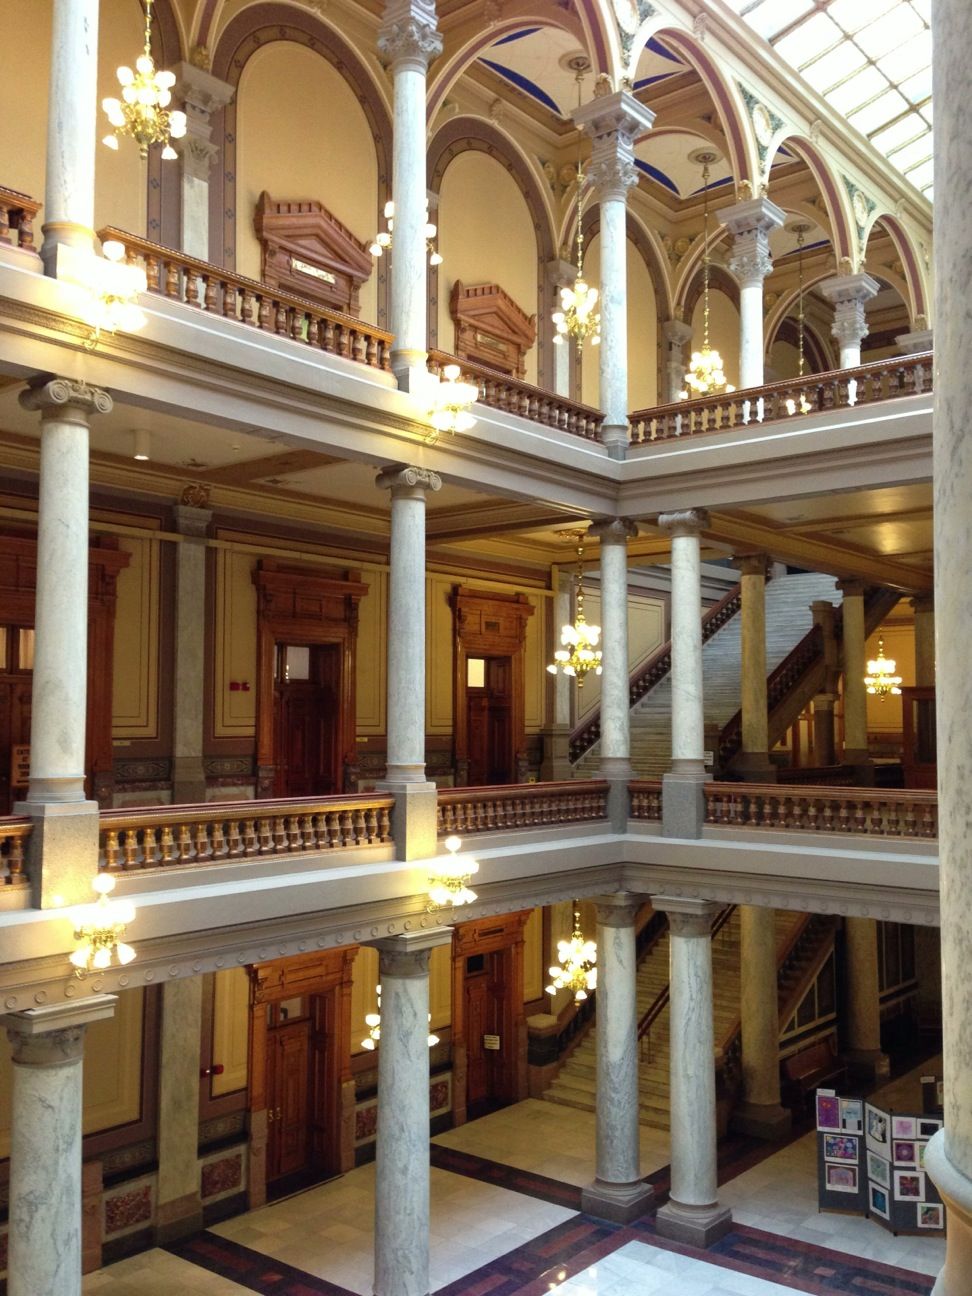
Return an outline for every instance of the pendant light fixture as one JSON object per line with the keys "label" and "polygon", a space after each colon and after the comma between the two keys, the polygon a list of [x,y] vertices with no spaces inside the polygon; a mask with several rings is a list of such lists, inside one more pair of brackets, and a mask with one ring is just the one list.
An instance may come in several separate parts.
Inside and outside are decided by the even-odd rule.
{"label": "pendant light fixture", "polygon": [[582,687],[586,675],[592,670],[596,676],[602,674],[602,652],[599,645],[602,627],[587,624],[584,614],[583,566],[584,544],[584,532],[580,530],[566,530],[558,533],[562,538],[572,541],[576,545],[577,567],[575,594],[576,610],[573,622],[562,625],[560,640],[562,646],[554,654],[554,661],[546,667],[548,672],[555,675],[562,674],[577,679],[578,688]]}
{"label": "pendant light fixture", "polygon": [[114,131],[103,139],[104,144],[114,150],[118,149],[119,138],[127,135],[138,143],[142,159],[146,158],[150,145],[163,144],[161,158],[172,161],[178,156],[170,141],[186,135],[187,119],[183,110],[168,110],[176,75],[169,71],[157,71],[151,51],[152,0],[144,0],[145,22],[143,51],[136,61],[134,72],[128,65],[117,68],[117,76],[121,89],[121,99],[110,97],[103,99],[102,106]]}
{"label": "pendant light fixture", "polygon": [[883,635],[879,640],[877,659],[867,661],[867,673],[864,678],[867,693],[876,696],[882,701],[889,696],[897,696],[901,694],[902,676],[895,674],[896,660],[884,657]]}
{"label": "pendant light fixture", "polygon": [[719,353],[710,346],[710,302],[709,298],[710,268],[708,237],[709,216],[708,209],[708,186],[711,165],[720,158],[718,153],[708,150],[699,150],[691,155],[690,160],[702,165],[703,213],[703,247],[702,258],[703,280],[703,344],[701,349],[692,353],[690,364],[685,376],[685,387],[679,394],[681,400],[735,390],[734,385],[727,383],[722,359]]}
{"label": "pendant light fixture", "polygon": [[[803,250],[806,234],[811,228],[809,223],[800,222],[792,225],[791,229],[797,236],[798,262],[798,378],[803,379],[805,367],[805,315]],[[785,404],[788,413],[792,415],[798,411],[803,414],[810,412],[811,406],[805,394],[802,390],[798,399],[788,398]]]}
{"label": "pendant light fixture", "polygon": [[551,966],[548,971],[552,979],[550,984],[545,987],[546,992],[552,996],[565,989],[573,991],[575,1003],[587,1000],[588,992],[596,990],[597,976],[596,962],[597,948],[595,941],[585,938],[581,929],[578,901],[573,901],[573,930],[569,940],[561,940],[558,944],[558,965]]}
{"label": "pendant light fixture", "polygon": [[[579,351],[588,340],[594,345],[600,345],[600,314],[596,309],[599,294],[598,289],[585,281],[583,270],[582,197],[584,178],[581,156],[581,137],[579,132],[576,171],[576,238],[575,242],[576,276],[574,284],[560,288],[560,308],[551,314],[555,328],[554,343],[561,345],[568,339],[573,339]],[[576,75],[578,91],[578,108],[581,104],[583,76],[589,65],[585,57],[583,70],[579,66]]]}

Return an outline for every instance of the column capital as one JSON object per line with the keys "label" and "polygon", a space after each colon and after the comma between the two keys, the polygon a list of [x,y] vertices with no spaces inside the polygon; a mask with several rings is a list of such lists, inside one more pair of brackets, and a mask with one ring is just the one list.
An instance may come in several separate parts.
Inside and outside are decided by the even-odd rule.
{"label": "column capital", "polygon": [[873,298],[880,290],[880,284],[866,272],[835,276],[821,282],[818,287],[828,301],[835,306],[851,303],[863,304]]}
{"label": "column capital", "polygon": [[453,928],[440,926],[415,932],[407,932],[400,935],[376,939],[366,943],[378,950],[380,958],[380,975],[407,978],[427,975],[430,953],[433,948],[452,943]]}
{"label": "column capital", "polygon": [[220,111],[231,102],[235,94],[235,87],[194,64],[182,60],[175,68],[178,92],[183,98],[187,111],[187,117],[192,118],[191,110],[208,118],[214,112]]}
{"label": "column capital", "polygon": [[425,72],[431,62],[441,54],[443,47],[442,35],[437,31],[435,5],[427,0],[389,0],[378,36],[377,48],[380,60],[394,71],[402,67],[410,67]]}
{"label": "column capital", "polygon": [[770,562],[769,556],[764,553],[751,553],[734,557],[732,565],[744,576],[762,576],[765,580]]}
{"label": "column capital", "polygon": [[733,249],[727,265],[742,287],[761,284],[772,269],[768,238],[770,232],[783,224],[785,213],[765,197],[742,202],[718,211],[717,215],[733,235]]}
{"label": "column capital", "polygon": [[625,545],[629,539],[634,538],[638,533],[638,528],[636,523],[629,519],[619,518],[594,518],[589,528],[588,534],[598,539],[602,545]]}
{"label": "column capital", "polygon": [[841,591],[845,600],[850,597],[863,597],[865,589],[865,585],[862,580],[854,578],[841,579],[836,582],[837,589]]}
{"label": "column capital", "polygon": [[689,509],[660,514],[657,519],[657,524],[659,528],[670,532],[673,537],[692,535],[698,536],[701,531],[709,526],[709,512],[704,509]]}
{"label": "column capital", "polygon": [[896,335],[895,340],[899,348],[904,355],[911,355],[933,350],[933,331],[929,329],[923,329]]}
{"label": "column capital", "polygon": [[611,895],[595,897],[598,925],[620,928],[634,925],[641,902],[638,898],[627,892],[621,892]]}
{"label": "column capital", "polygon": [[690,937],[703,937],[709,938],[713,921],[721,911],[722,906],[715,902],[702,899],[652,895],[651,900],[653,908],[668,915],[670,930],[675,935]]}
{"label": "column capital", "polygon": [[678,319],[673,319],[662,322],[662,333],[665,340],[672,346],[681,348],[691,341],[693,334],[693,330],[690,324]]}
{"label": "column capital", "polygon": [[69,1001],[49,1006],[0,1014],[0,1025],[6,1029],[12,1048],[12,1057],[16,1064],[38,1067],[62,1065],[80,1061],[83,1055],[84,1028],[90,1023],[112,1017],[117,1003],[117,995],[101,994],[79,1001]]}
{"label": "column capital", "polygon": [[567,286],[573,286],[577,278],[577,267],[571,262],[558,257],[547,261],[545,265],[546,282],[555,289]]}
{"label": "column capital", "polygon": [[576,125],[591,137],[592,153],[588,173],[600,203],[614,199],[625,201],[628,188],[637,183],[638,175],[634,162],[634,141],[637,136],[650,130],[656,114],[641,103],[629,91],[620,91],[597,97],[573,111],[572,117]]}
{"label": "column capital", "polygon": [[175,530],[180,534],[187,537],[198,539],[206,538],[208,527],[214,514],[211,509],[196,507],[180,503],[173,506],[173,517]]}
{"label": "column capital", "polygon": [[113,409],[113,402],[108,393],[81,380],[42,376],[19,395],[19,403],[25,410],[41,412],[42,419],[55,419],[87,425],[89,416],[96,413],[107,414]]}
{"label": "column capital", "polygon": [[393,498],[424,498],[426,491],[437,492],[441,487],[441,477],[432,470],[416,466],[404,465],[394,465],[381,470],[377,475],[376,482],[377,488],[390,490]]}

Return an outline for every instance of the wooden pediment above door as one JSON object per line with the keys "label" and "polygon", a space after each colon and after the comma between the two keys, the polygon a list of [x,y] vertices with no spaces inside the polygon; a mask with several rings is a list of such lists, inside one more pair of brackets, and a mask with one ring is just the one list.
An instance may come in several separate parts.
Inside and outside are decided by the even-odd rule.
{"label": "wooden pediment above door", "polygon": [[366,245],[357,239],[335,216],[316,200],[275,200],[264,190],[257,204],[254,219],[255,232],[262,248],[262,279],[268,286],[288,291],[326,307],[359,316],[359,288],[371,277],[373,261]]}
{"label": "wooden pediment above door", "polygon": [[528,316],[497,283],[466,285],[458,279],[453,287],[450,302],[450,311],[456,328],[455,353],[459,359],[486,365],[515,377],[524,378],[526,353],[535,345],[537,332],[536,315]]}

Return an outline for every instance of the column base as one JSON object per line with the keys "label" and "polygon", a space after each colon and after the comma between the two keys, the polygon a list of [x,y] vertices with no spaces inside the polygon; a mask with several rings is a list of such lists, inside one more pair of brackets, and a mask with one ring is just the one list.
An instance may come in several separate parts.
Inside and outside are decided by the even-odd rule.
{"label": "column base", "polygon": [[653,1205],[654,1195],[652,1187],[642,1180],[620,1184],[596,1179],[593,1183],[583,1188],[581,1194],[581,1208],[584,1213],[612,1222],[626,1224],[646,1214]]}
{"label": "column base", "polygon": [[939,1130],[927,1144],[924,1165],[946,1206],[947,1229],[945,1262],[930,1296],[967,1296],[972,1265],[972,1181],[954,1166],[947,1156],[945,1130]]}
{"label": "column base", "polygon": [[[705,775],[701,762],[697,762],[697,768],[675,768],[670,772],[663,775],[662,816],[662,833],[663,837],[686,838],[697,838],[702,835],[705,813],[704,789]],[[683,766],[696,764],[684,761]]]}
{"label": "column base", "polygon": [[732,1229],[732,1216],[730,1208],[720,1206],[717,1202],[706,1206],[690,1206],[671,1200],[657,1210],[655,1223],[656,1231],[660,1236],[703,1249],[708,1248]]}
{"label": "column base", "polygon": [[792,1124],[792,1112],[778,1104],[741,1103],[733,1110],[729,1123],[730,1129],[734,1132],[769,1141],[777,1141],[783,1139],[790,1131]]}
{"label": "column base", "polygon": [[625,458],[630,439],[630,432],[627,423],[616,425],[605,423],[600,428],[600,440],[605,447],[610,458],[623,461]]}
{"label": "column base", "polygon": [[207,800],[207,788],[205,772],[201,757],[193,756],[174,757],[172,763],[172,800],[174,804],[201,804]]}
{"label": "column base", "polygon": [[392,812],[392,830],[397,858],[404,861],[428,858],[436,854],[437,836],[437,802],[436,785],[430,782],[405,781],[389,778],[376,784],[376,791],[394,794],[395,802]]}
{"label": "column base", "polygon": [[198,1193],[191,1193],[182,1198],[159,1204],[155,1232],[155,1245],[163,1246],[198,1233],[203,1230],[203,1210],[201,1200]]}
{"label": "column base", "polygon": [[54,908],[92,902],[92,881],[98,869],[99,807],[96,801],[49,802],[28,800],[14,804],[13,814],[29,816],[33,822],[29,848],[28,870],[35,908]]}
{"label": "column base", "polygon": [[890,1073],[890,1064],[888,1056],[879,1049],[846,1049],[841,1053],[854,1077],[869,1080],[878,1080],[887,1078]]}
{"label": "column base", "polygon": [[569,756],[570,727],[566,725],[554,725],[543,732],[543,754],[540,770],[541,781],[564,781],[572,778],[573,772]]}
{"label": "column base", "polygon": [[436,381],[427,368],[428,353],[424,351],[405,349],[399,350],[393,349],[390,356],[390,368],[396,379],[400,390],[408,392],[419,399],[426,398],[430,385]]}
{"label": "column base", "polygon": [[616,832],[625,832],[630,812],[630,798],[629,783],[632,777],[631,761],[626,757],[601,757],[599,775],[609,783],[607,798],[607,815],[612,830]]}

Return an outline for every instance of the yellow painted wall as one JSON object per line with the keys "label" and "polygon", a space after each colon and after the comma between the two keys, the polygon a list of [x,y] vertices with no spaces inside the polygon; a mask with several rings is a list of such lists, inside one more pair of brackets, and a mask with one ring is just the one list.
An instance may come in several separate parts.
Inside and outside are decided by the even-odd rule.
{"label": "yellow painted wall", "polygon": [[[140,988],[120,991],[114,1017],[88,1025],[85,1039],[83,1073],[83,1133],[89,1134],[129,1123],[139,1117],[142,1103],[141,1086],[143,1011],[143,992]],[[0,1158],[10,1156],[10,1104],[12,1068],[8,1038],[4,1031],[0,1040]]]}
{"label": "yellow painted wall", "polygon": [[[632,242],[628,239],[626,253],[628,310],[627,319],[629,354],[628,387],[628,410],[636,410],[657,404],[658,388],[658,333],[657,306],[652,281],[641,254]],[[599,350],[587,344],[583,350],[582,365],[582,402],[600,408],[599,381]],[[600,235],[591,241],[584,259],[585,278],[593,284],[599,284],[600,266]]]}
{"label": "yellow painted wall", "polygon": [[213,989],[213,1027],[212,1056],[214,1063],[220,1063],[225,1067],[223,1075],[212,1078],[212,1095],[216,1097],[246,1087],[248,1078],[249,1006],[249,978],[244,968],[238,967],[215,973]]}
{"label": "yellow painted wall", "polygon": [[[4,88],[3,126],[0,130],[0,183],[43,201],[44,186],[51,32],[52,0],[4,0],[0,5],[0,83]],[[40,245],[40,223],[43,218],[43,209],[35,226],[35,244]]]}
{"label": "yellow painted wall", "polygon": [[[739,370],[740,328],[738,311],[729,297],[717,290],[710,290],[710,345],[721,354],[728,383],[739,387]],[[691,345],[685,349],[689,355],[692,350],[701,348],[703,339],[703,319],[704,311],[703,298],[700,296],[694,308],[692,322],[693,335]]]}
{"label": "yellow painted wall", "polygon": [[[254,735],[255,723],[257,652],[257,600],[252,575],[257,559],[252,553],[220,549],[216,552],[216,632],[215,636],[214,731],[216,737],[247,737]],[[230,680],[250,682],[250,691],[229,691]]]}
{"label": "yellow painted wall", "polygon": [[[147,228],[147,162],[141,160],[137,144],[130,140],[120,140],[118,151],[113,151],[100,142],[111,130],[100,106],[106,96],[119,97],[116,69],[121,65],[133,66],[142,49],[144,37],[144,11],[138,0],[101,0],[99,8],[98,109],[97,123],[95,229],[110,225],[145,236]],[[161,165],[178,167],[176,160]]]}
{"label": "yellow painted wall", "polygon": [[530,1002],[538,999],[543,995],[546,982],[543,943],[543,909],[538,907],[532,911],[524,929],[524,1002]]}
{"label": "yellow painted wall", "polygon": [[[362,946],[358,949],[353,968],[351,1019],[351,1055],[365,1053],[360,1041],[368,1037],[369,1028],[365,1022],[365,1015],[378,1010],[376,987],[379,983],[379,952],[370,946]],[[452,945],[434,947],[430,955],[429,982],[429,1009],[431,1013],[430,1031],[436,1031],[449,1026],[451,1021],[452,977]]]}
{"label": "yellow painted wall", "polygon": [[359,602],[359,615],[355,679],[357,733],[362,736],[384,733],[386,728],[387,678],[387,641],[385,631],[387,616],[388,572],[364,571],[360,579],[369,586],[369,593]]}
{"label": "yellow painted wall", "polygon": [[115,739],[150,739],[158,737],[158,694],[160,631],[160,576],[161,556],[159,543],[150,539],[125,537],[119,547],[130,555],[130,564],[118,576],[114,642],[112,732]]}
{"label": "yellow painted wall", "polygon": [[[264,188],[277,199],[312,199],[320,201],[361,241],[368,244],[377,232],[378,174],[372,134],[351,85],[320,56],[292,42],[275,42],[257,51],[245,65],[237,95],[237,271],[254,278],[260,278],[260,248],[252,227],[255,206]],[[377,317],[377,278],[374,274],[361,289],[360,318],[374,322]]]}
{"label": "yellow painted wall", "polygon": [[[902,677],[903,686],[915,686],[915,663],[913,623],[900,624],[892,622],[883,626],[866,641],[866,658],[870,660],[878,657],[878,636],[883,635],[885,657],[896,661],[895,673]],[[901,733],[903,722],[901,698],[892,696],[882,699],[867,695],[867,725],[869,733]]]}
{"label": "yellow painted wall", "polygon": [[776,380],[782,380],[798,376],[799,368],[799,354],[798,349],[788,342],[776,340],[771,347],[769,365]]}
{"label": "yellow painted wall", "polygon": [[[665,640],[665,605],[660,599],[638,594],[628,594],[628,646],[629,672],[638,668]],[[596,676],[588,675],[581,689],[574,691],[578,709],[577,722],[582,724],[587,715],[600,703],[600,679]],[[589,623],[600,624],[600,591],[586,589],[584,603],[585,616]]]}
{"label": "yellow painted wall", "polygon": [[[537,313],[537,244],[530,213],[521,192],[502,164],[482,153],[470,151],[459,154],[444,173],[438,206],[439,249],[444,259],[438,273],[438,342],[441,349],[452,352],[455,346],[455,330],[448,305],[453,285],[458,279],[469,285],[496,281],[528,316]],[[537,376],[537,346],[527,354],[525,380],[535,384]]]}

